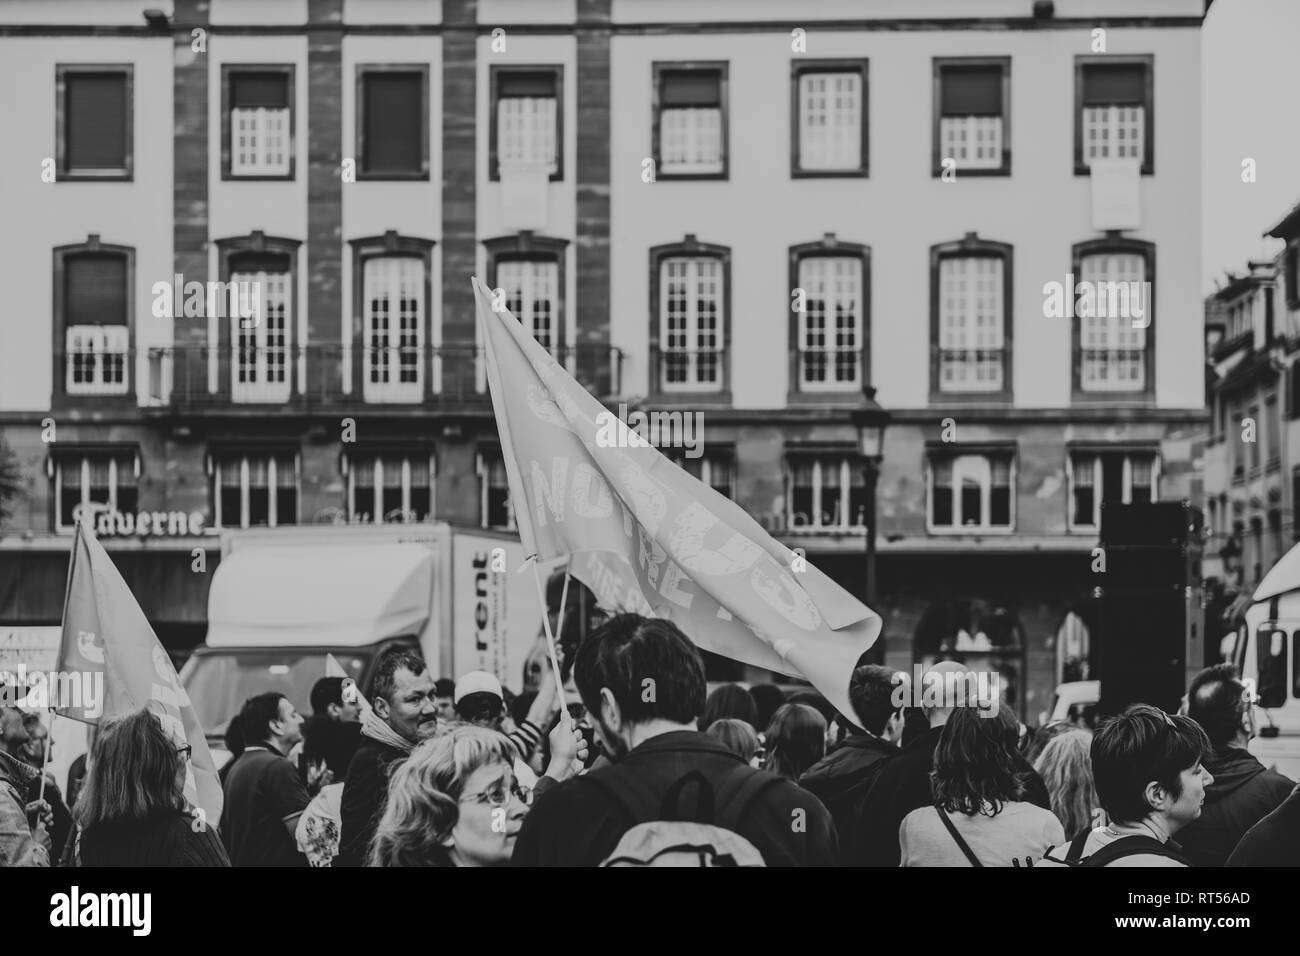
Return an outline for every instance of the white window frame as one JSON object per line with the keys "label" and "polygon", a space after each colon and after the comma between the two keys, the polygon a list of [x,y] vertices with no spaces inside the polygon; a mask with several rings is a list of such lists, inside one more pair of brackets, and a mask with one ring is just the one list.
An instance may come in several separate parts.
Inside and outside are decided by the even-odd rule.
{"label": "white window frame", "polygon": [[[279,485],[277,457],[287,457],[268,452],[265,456],[256,454],[242,454],[238,456],[219,456],[213,459],[213,504],[214,528],[249,528],[250,500],[250,461],[266,459],[267,466],[268,516],[266,528],[279,527],[277,496]],[[223,468],[237,461],[239,468],[240,506],[240,520],[238,526],[225,523],[222,502],[222,486]],[[295,452],[292,456],[297,507],[301,511],[302,500],[300,455]],[[296,513],[293,522],[298,523]]]}
{"label": "white window frame", "polygon": [[863,77],[860,71],[809,71],[801,72],[798,79],[799,127],[799,170],[814,172],[855,171],[862,167],[862,105]]}
{"label": "white window frame", "polygon": [[[716,257],[681,255],[665,256],[660,265],[659,308],[660,312],[659,343],[660,358],[659,385],[663,392],[720,392],[723,388],[726,359],[724,341],[727,289],[723,262]],[[686,283],[684,327],[680,332],[688,344],[684,349],[670,349],[667,344],[670,332],[669,317],[669,272],[674,264],[682,264],[686,271],[681,281]],[[710,331],[717,344],[713,349],[700,349],[701,336],[705,335],[697,306],[706,282],[716,282],[715,327]],[[686,359],[686,381],[672,383],[668,379],[669,360],[670,355],[684,355]],[[700,355],[711,353],[716,355],[714,381],[702,381]]]}
{"label": "white window frame", "polygon": [[716,174],[724,171],[725,161],[723,141],[723,112],[721,106],[703,107],[668,107],[660,109],[660,174]]}
{"label": "white window frame", "polygon": [[689,459],[684,452],[678,451],[670,455],[670,460],[688,474],[687,463],[693,461],[698,461],[700,466],[700,476],[698,480],[711,489],[715,490],[713,481],[715,467],[721,470],[725,470],[730,481],[729,485],[732,497],[734,497],[736,474],[734,456],[730,454],[703,454],[697,459]]}
{"label": "white window frame", "polygon": [[[1134,325],[1133,317],[1080,314],[1079,319],[1080,373],[1080,389],[1089,392],[1139,392],[1147,390],[1146,351],[1149,346],[1146,327]],[[1146,257],[1136,252],[1104,251],[1083,256],[1080,261],[1080,281],[1095,283],[1112,282],[1146,281]],[[1127,369],[1136,368],[1137,379],[1115,377],[1112,373]],[[1111,364],[1112,353],[1122,353],[1126,356],[1118,366]],[[1102,351],[1106,357],[1100,360],[1088,358],[1088,351]],[[1106,308],[1099,308],[1094,311],[1109,312]],[[1151,318],[1149,311],[1146,320],[1149,326]]]}
{"label": "white window frame", "polygon": [[[130,338],[129,327],[125,325],[69,325],[65,332],[66,354],[66,373],[65,390],[68,395],[123,395],[128,393],[130,377]],[[74,377],[75,360],[82,356],[90,356],[91,382],[75,382]],[[121,364],[121,381],[107,381],[108,357],[119,356]]]}
{"label": "white window frame", "polygon": [[1003,116],[969,115],[965,116],[940,116],[940,131],[941,157],[954,159],[959,169],[1000,169],[1003,164]]}
{"label": "white window frame", "polygon": [[[1083,165],[1090,166],[1093,160],[1124,159],[1133,159],[1142,165],[1145,155],[1145,139],[1146,121],[1145,106],[1136,104],[1084,106],[1082,115]],[[1120,147],[1121,138],[1124,145]]]}
{"label": "white window frame", "polygon": [[[1156,451],[1111,452],[1099,451],[1072,451],[1066,457],[1067,481],[1067,521],[1069,530],[1096,533],[1100,528],[1103,482],[1103,458],[1123,454],[1121,486],[1121,504],[1132,504],[1133,478],[1133,466],[1135,459],[1149,460],[1151,464],[1151,501],[1159,501],[1159,489],[1161,458]],[[1081,523],[1075,521],[1075,485],[1079,467],[1078,461],[1090,458],[1094,493],[1092,523]]]}
{"label": "white window frame", "polygon": [[[848,514],[852,489],[852,469],[856,464],[852,456],[831,454],[823,455],[799,454],[787,460],[785,498],[785,532],[790,534],[845,533],[865,533],[866,524],[851,524],[852,517]],[[809,525],[794,525],[793,518],[795,513],[793,505],[795,468],[802,463],[812,463],[812,511]],[[838,473],[838,501],[831,510],[840,515],[840,521],[822,525],[824,479],[827,464]],[[836,476],[832,474],[831,486],[835,487]]]}
{"label": "white window frame", "polygon": [[558,172],[558,156],[557,127],[558,105],[555,97],[526,97],[504,96],[497,100],[497,146],[498,164],[502,166],[523,164],[545,166],[549,176]]}
{"label": "white window frame", "polygon": [[[61,456],[53,462],[55,529],[59,532],[72,532],[76,526],[64,524],[62,520],[62,499],[64,466],[75,462],[78,466],[81,495],[80,503],[83,507],[90,503],[90,465],[92,458],[108,457],[109,473],[108,485],[109,491],[109,499],[107,503],[113,511],[117,512],[119,486],[118,475],[119,459],[125,458],[125,455],[84,453],[77,455]],[[132,454],[134,478],[138,481],[140,474],[140,459],[138,453]]]}
{"label": "white window frame", "polygon": [[[231,401],[238,403],[283,403],[289,401],[292,387],[292,289],[293,275],[291,271],[232,272],[230,283],[257,283],[258,293],[254,301],[260,303],[259,313],[250,325],[247,317],[231,315]],[[253,351],[253,363],[247,366],[241,361],[246,342]],[[277,354],[280,359],[278,365],[271,360]],[[245,381],[240,381],[241,372],[247,372]],[[281,377],[277,380],[274,375],[277,371]],[[278,334],[279,344],[274,341]]]}
{"label": "white window frame", "polygon": [[[928,532],[935,535],[990,534],[1011,534],[1015,531],[1017,519],[1017,456],[1013,454],[999,455],[980,453],[971,453],[944,458],[951,462],[952,476],[951,480],[953,524],[949,526],[933,523],[936,455],[926,457],[926,523]],[[991,525],[991,509],[993,466],[995,458],[1007,460],[1009,497],[1009,524]],[[979,524],[963,525],[966,516],[962,513],[961,479],[968,476],[980,480],[981,496]]]}
{"label": "white window frame", "polygon": [[[362,265],[363,365],[362,378],[364,400],[369,403],[417,403],[423,400],[425,368],[424,357],[428,308],[425,292],[427,278],[426,265],[423,257],[408,255],[386,255],[367,258]],[[394,306],[409,283],[413,283],[417,310],[415,318],[415,345],[399,345],[407,331],[401,327],[402,317]],[[379,314],[372,310],[372,304],[379,292],[370,285],[372,281],[385,283],[389,308],[383,315],[386,320],[385,339],[387,343],[377,351],[371,344]],[[415,349],[414,382],[401,382],[402,360],[411,348]],[[381,371],[387,371],[388,381],[374,381]]]}
{"label": "white window frame", "polygon": [[[798,313],[797,332],[799,390],[803,392],[834,392],[860,389],[862,380],[862,347],[864,330],[865,282],[863,259],[857,256],[832,256],[808,255],[799,260],[799,287],[805,292],[805,311]],[[826,303],[821,334],[825,343],[817,349],[809,346],[810,328],[808,302],[820,300]],[[837,319],[841,302],[853,302],[852,345],[839,348]],[[819,352],[823,356],[828,377],[822,381],[809,380],[805,354]],[[834,377],[838,365],[837,358],[843,351],[852,354],[853,378],[841,380]]]}
{"label": "white window frame", "polygon": [[[375,454],[347,456],[347,489],[348,517],[350,521],[357,520],[361,514],[370,514],[372,524],[411,522],[388,522],[382,508],[382,500],[385,477],[383,463],[385,459],[401,461],[402,512],[406,515],[413,515],[411,504],[412,476],[422,470],[426,471],[429,494],[429,516],[436,514],[434,498],[435,494],[434,459],[402,454],[391,455]],[[370,468],[373,474],[371,510],[365,511],[357,506],[357,500],[359,487],[357,481],[357,470],[362,467]],[[415,522],[422,520],[420,515],[414,514]]]}
{"label": "white window frame", "polygon": [[[944,256],[938,263],[938,343],[937,384],[939,392],[962,393],[1002,392],[1005,388],[1006,328],[1005,300],[1005,259],[1001,256]],[[947,360],[945,352],[965,353],[961,360]],[[993,360],[980,360],[979,352],[992,352]],[[993,287],[981,293],[978,286],[987,282]],[[992,320],[990,324],[981,321],[987,314]],[[950,308],[949,301],[955,298],[955,304]]]}
{"label": "white window frame", "polygon": [[476,457],[476,471],[479,477],[480,493],[480,525],[483,529],[517,531],[514,503],[509,489],[507,472],[506,500],[507,508],[507,523],[503,526],[489,525],[488,520],[490,481],[490,466],[494,460],[501,459],[504,472],[504,460],[502,455],[487,455],[480,452]]}
{"label": "white window frame", "polygon": [[[290,107],[232,107],[229,112],[230,132],[230,177],[265,176],[287,176],[290,171]],[[241,138],[247,138],[248,142],[241,146]]]}
{"label": "white window frame", "polygon": [[[513,258],[499,261],[497,267],[497,287],[502,290],[507,308],[514,297],[513,292],[518,289],[521,308],[511,310],[530,335],[553,355],[557,355],[564,346],[564,322],[560,310],[560,263],[554,258],[520,259]],[[551,305],[549,342],[543,342],[538,333],[538,315],[532,305],[539,299],[547,299]]]}

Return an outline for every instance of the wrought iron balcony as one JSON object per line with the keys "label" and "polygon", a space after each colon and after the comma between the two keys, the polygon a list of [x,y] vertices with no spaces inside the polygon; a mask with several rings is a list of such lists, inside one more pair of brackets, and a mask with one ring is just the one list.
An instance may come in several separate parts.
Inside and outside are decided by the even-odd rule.
{"label": "wrought iron balcony", "polygon": [[[303,412],[361,406],[381,408],[440,408],[484,404],[488,401],[484,350],[472,345],[375,348],[326,345],[298,347],[186,346],[148,349],[146,367],[149,405],[180,410],[234,411],[248,406],[250,411],[284,407]],[[598,346],[570,346],[551,350],[556,359],[598,399],[619,394],[622,356],[620,349]]]}

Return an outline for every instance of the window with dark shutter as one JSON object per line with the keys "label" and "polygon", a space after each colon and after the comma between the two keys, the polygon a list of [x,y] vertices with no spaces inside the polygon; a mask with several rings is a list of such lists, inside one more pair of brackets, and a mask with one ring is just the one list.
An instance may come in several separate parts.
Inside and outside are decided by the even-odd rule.
{"label": "window with dark shutter", "polygon": [[1004,175],[1010,173],[1010,149],[1007,92],[1010,70],[1010,58],[974,60],[935,58],[934,175],[942,176],[951,165],[961,172],[982,175]]}
{"label": "window with dark shutter", "polygon": [[1142,64],[1089,64],[1084,70],[1083,106],[1145,105],[1146,69]]}
{"label": "window with dark shutter", "polygon": [[118,71],[92,72],[68,71],[63,74],[63,143],[61,172],[67,174],[128,173],[130,153],[129,130],[129,87],[127,73]]}
{"label": "window with dark shutter", "polygon": [[69,256],[65,263],[65,310],[64,323],[69,326],[92,325],[127,325],[127,265],[125,257],[114,255],[91,255]]}
{"label": "window with dark shutter", "polygon": [[288,108],[288,78],[285,73],[255,72],[241,72],[231,74],[231,107],[236,108],[254,109],[258,108],[277,109]]}
{"label": "window with dark shutter", "polygon": [[405,176],[426,174],[426,132],[424,98],[424,74],[420,72],[374,71],[362,75],[362,129],[361,172],[375,176]]}
{"label": "window with dark shutter", "polygon": [[661,73],[661,91],[660,104],[662,108],[700,108],[721,106],[720,74],[713,70],[669,70]]}
{"label": "window with dark shutter", "polygon": [[1003,87],[1001,66],[962,67],[946,66],[941,75],[940,107],[942,116],[951,117],[974,116],[1001,116],[1003,111],[1002,93]]}

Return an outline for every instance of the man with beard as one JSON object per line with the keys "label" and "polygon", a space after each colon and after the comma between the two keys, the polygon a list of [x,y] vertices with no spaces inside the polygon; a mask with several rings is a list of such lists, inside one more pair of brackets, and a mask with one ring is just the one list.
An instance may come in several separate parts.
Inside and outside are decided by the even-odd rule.
{"label": "man with beard", "polygon": [[409,651],[402,650],[388,654],[378,663],[372,684],[372,709],[363,719],[360,744],[349,765],[340,802],[341,831],[338,855],[333,860],[333,866],[364,866],[378,820],[386,804],[390,765],[408,756],[418,743],[433,736],[437,728],[437,709],[434,680],[421,658]]}
{"label": "man with beard", "polygon": [[697,731],[696,720],[704,710],[706,682],[701,656],[684,634],[670,621],[623,613],[599,627],[578,650],[573,672],[576,684],[612,764],[558,784],[539,797],[523,823],[511,861],[519,865],[595,866],[607,859],[630,829],[652,821],[693,820],[731,831],[756,849],[766,865],[832,865],[836,858],[836,840],[829,812],[813,795],[780,777],[751,767],[719,741]]}

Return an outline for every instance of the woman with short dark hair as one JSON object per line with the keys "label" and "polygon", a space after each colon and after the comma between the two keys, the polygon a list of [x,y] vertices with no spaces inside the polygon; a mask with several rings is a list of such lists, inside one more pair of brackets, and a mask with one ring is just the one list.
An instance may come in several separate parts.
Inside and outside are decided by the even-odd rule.
{"label": "woman with short dark hair", "polygon": [[957,707],[943,727],[936,749],[931,780],[933,804],[910,811],[899,828],[901,866],[1031,866],[1065,837],[1060,821],[1050,812],[1028,801],[1033,773],[1016,750],[1019,726],[1014,713],[1003,704],[996,713],[974,706]]}
{"label": "woman with short dark hair", "polygon": [[93,747],[86,779],[73,812],[80,829],[74,851],[75,865],[93,867],[154,866],[181,867],[231,866],[214,824],[188,805],[184,793],[190,747],[172,740],[156,717],[147,710],[104,721]]}
{"label": "woman with short dark hair", "polygon": [[766,752],[764,769],[795,781],[825,755],[827,723],[823,715],[810,705],[801,703],[790,703],[781,706],[774,715],[764,737]]}

